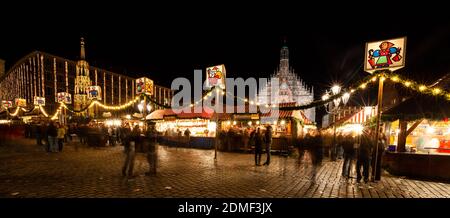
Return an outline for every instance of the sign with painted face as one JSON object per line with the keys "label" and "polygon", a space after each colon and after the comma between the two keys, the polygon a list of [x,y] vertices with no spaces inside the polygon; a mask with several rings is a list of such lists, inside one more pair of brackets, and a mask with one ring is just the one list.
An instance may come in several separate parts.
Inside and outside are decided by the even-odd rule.
{"label": "sign with painted face", "polygon": [[210,89],[214,87],[218,87],[222,89],[225,89],[226,85],[225,83],[226,77],[226,70],[224,65],[222,64],[223,65],[219,65],[207,68],[206,71],[206,85],[205,83],[206,88]]}
{"label": "sign with painted face", "polygon": [[12,101],[2,100],[2,107],[7,108],[12,108],[13,106],[13,105]]}
{"label": "sign with painted face", "polygon": [[88,99],[91,99],[102,100],[101,93],[101,87],[99,86],[89,86],[87,89],[87,93]]}
{"label": "sign with painted face", "polygon": [[141,77],[143,78],[136,79],[136,93],[137,95],[142,94],[153,95],[154,85],[153,81],[150,79],[145,77]]}
{"label": "sign with painted face", "polygon": [[388,70],[392,71],[397,70],[405,66],[406,42],[406,37],[399,38],[366,43],[364,68],[366,72],[372,73],[378,70]]}
{"label": "sign with painted face", "polygon": [[57,102],[60,103],[62,102],[66,104],[71,104],[72,100],[71,94],[66,92],[61,92],[57,93]]}
{"label": "sign with painted face", "polygon": [[34,96],[34,105],[39,106],[45,106],[45,99],[44,97]]}
{"label": "sign with painted face", "polygon": [[18,98],[16,98],[15,101],[15,105],[18,107],[26,107],[27,105],[26,99]]}

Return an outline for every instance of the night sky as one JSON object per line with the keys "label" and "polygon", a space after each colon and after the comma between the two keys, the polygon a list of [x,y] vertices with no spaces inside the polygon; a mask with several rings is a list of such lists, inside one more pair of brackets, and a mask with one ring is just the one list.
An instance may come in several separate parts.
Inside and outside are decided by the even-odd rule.
{"label": "night sky", "polygon": [[[342,16],[338,13],[323,17],[319,14],[313,13],[305,14],[298,11],[282,11],[283,5],[265,10],[251,10],[247,7],[230,11],[230,7],[223,8],[229,13],[222,15],[217,10],[208,10],[194,7],[189,10],[165,8],[162,13],[158,8],[132,9],[96,10],[100,8],[84,8],[85,13],[79,13],[75,10],[52,13],[26,13],[25,19],[18,21],[4,21],[2,28],[6,34],[0,34],[0,58],[7,60],[7,67],[31,51],[39,50],[77,61],[79,54],[79,37],[84,36],[86,43],[87,60],[91,65],[134,76],[148,76],[156,82],[169,87],[173,79],[180,76],[192,79],[193,69],[203,69],[208,66],[225,63],[228,77],[268,77],[278,66],[280,48],[285,37],[290,50],[290,63],[295,70],[309,85],[313,85],[318,97],[333,83],[350,84],[367,75],[363,70],[363,58],[365,42],[407,36],[407,51],[406,68],[398,72],[422,81],[431,81],[450,71],[450,24],[443,21],[450,19],[411,16],[406,18],[401,15],[379,20],[364,13]],[[41,21],[42,25],[32,25]]]}

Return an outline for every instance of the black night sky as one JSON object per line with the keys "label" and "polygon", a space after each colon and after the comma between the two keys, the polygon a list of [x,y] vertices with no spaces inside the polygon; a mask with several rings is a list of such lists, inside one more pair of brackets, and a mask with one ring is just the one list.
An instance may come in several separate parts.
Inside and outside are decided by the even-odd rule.
{"label": "black night sky", "polygon": [[192,78],[194,69],[203,69],[208,66],[219,64],[226,64],[228,77],[268,77],[277,68],[279,60],[279,50],[285,37],[290,50],[291,67],[310,85],[314,85],[317,96],[322,95],[324,89],[329,88],[335,82],[348,85],[367,75],[363,70],[364,42],[408,36],[406,67],[399,72],[419,80],[432,81],[450,71],[450,25],[442,18],[410,16],[403,15],[393,16],[388,19],[367,19],[369,15],[362,13],[341,16],[346,12],[329,14],[325,17],[318,13],[301,13],[297,11],[284,11],[283,7],[266,7],[262,10],[250,10],[250,6],[244,8],[224,7],[226,15],[219,15],[218,11],[202,8],[180,9],[149,7],[143,9],[136,6],[106,10],[87,7],[82,14],[77,10],[64,11],[59,9],[54,13],[36,12],[24,13],[23,19],[15,22],[5,19],[0,36],[0,58],[5,59],[8,67],[25,55],[34,50],[39,50],[77,61],[79,54],[79,39],[82,35],[86,40],[87,59],[91,65],[134,76],[145,75],[154,79],[156,83],[169,86],[174,78],[181,77]]}

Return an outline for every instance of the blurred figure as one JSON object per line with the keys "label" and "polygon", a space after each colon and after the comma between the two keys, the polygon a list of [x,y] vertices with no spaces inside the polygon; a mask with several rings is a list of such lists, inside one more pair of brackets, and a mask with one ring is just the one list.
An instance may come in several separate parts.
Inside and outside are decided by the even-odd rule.
{"label": "blurred figure", "polygon": [[[372,156],[372,176],[374,181],[379,181],[381,178],[381,162],[383,153],[387,145],[387,137],[384,133],[382,128],[379,129],[378,138],[378,147],[375,147],[376,146],[375,144],[373,149]],[[376,149],[378,148],[378,152]]]}
{"label": "blurred figure", "polygon": [[252,131],[253,136],[251,136],[253,141],[254,141],[255,149],[255,164],[256,166],[260,166],[261,165],[262,147],[263,139],[262,141],[262,136],[260,130],[260,128],[257,128],[257,130],[253,132]]}
{"label": "blurred figure", "polygon": [[[359,183],[363,176],[366,183],[368,182],[369,174],[370,158],[372,150],[373,145],[372,138],[373,140],[372,134],[373,136],[372,132],[369,128],[365,128],[361,137],[361,141],[357,154],[358,155],[357,162],[357,183],[358,181]],[[363,169],[362,175],[361,172],[361,166]]]}
{"label": "blurred figure", "polygon": [[126,157],[124,164],[122,168],[122,175],[124,176],[133,177],[134,164],[135,158],[135,152],[136,144],[139,143],[140,134],[140,130],[138,125],[135,125],[129,136],[129,141],[128,146],[124,145],[124,150]]}
{"label": "blurred figure", "polygon": [[341,146],[343,149],[344,162],[343,163],[342,176],[348,179],[350,177],[350,173],[352,168],[352,162],[355,154],[354,147],[355,139],[349,134],[345,135],[344,135],[341,140]]}
{"label": "blurred figure", "polygon": [[44,124],[43,126],[42,123],[37,123],[35,126],[34,131],[36,139],[36,142],[38,146],[42,146],[43,145],[42,142],[42,138],[44,134],[43,131],[45,127],[44,128]]}
{"label": "blurred figure", "polygon": [[62,152],[63,148],[64,139],[66,134],[66,130],[64,125],[58,124],[57,129],[57,134],[58,150],[60,152]]}
{"label": "blurred figure", "polygon": [[264,135],[264,139],[266,155],[266,162],[263,164],[268,166],[270,163],[271,148],[272,140],[272,127],[269,125],[268,125]]}
{"label": "blurred figure", "polygon": [[315,181],[317,171],[320,166],[321,166],[323,158],[323,144],[322,135],[320,131],[315,131],[311,142],[311,156],[313,168],[312,171],[312,180]]}
{"label": "blurred figure", "polygon": [[147,159],[149,166],[149,171],[145,174],[148,175],[152,175],[156,174],[157,166],[157,132],[155,128],[155,123],[153,122],[151,123],[150,123],[146,133],[147,138],[149,145],[148,143],[149,146],[147,154]]}
{"label": "blurred figure", "polygon": [[57,152],[57,129],[53,122],[50,122],[48,128],[47,128],[48,146],[48,152]]}

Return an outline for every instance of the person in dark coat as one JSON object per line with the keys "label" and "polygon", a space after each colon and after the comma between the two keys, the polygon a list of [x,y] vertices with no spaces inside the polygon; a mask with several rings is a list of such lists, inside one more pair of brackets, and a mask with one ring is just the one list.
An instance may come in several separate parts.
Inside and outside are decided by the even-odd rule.
{"label": "person in dark coat", "polygon": [[260,128],[256,128],[258,129],[254,132],[253,138],[255,146],[255,165],[260,166],[261,164],[262,149],[263,143],[262,135],[260,131]]}
{"label": "person in dark coat", "polygon": [[343,149],[344,162],[343,163],[342,176],[348,178],[350,177],[350,173],[353,159],[355,154],[354,147],[355,140],[352,136],[348,134],[349,135],[344,135],[341,140],[340,144]]}
{"label": "person in dark coat", "polygon": [[136,146],[139,142],[140,134],[140,130],[138,125],[135,125],[130,133],[128,146],[124,146],[124,151],[126,155],[126,158],[124,164],[122,168],[122,175],[124,176],[133,177],[134,164],[135,158],[135,150]]}
{"label": "person in dark coat", "polygon": [[264,134],[264,140],[266,155],[266,162],[263,164],[268,166],[270,163],[270,158],[272,139],[272,128],[269,124]]}
{"label": "person in dark coat", "polygon": [[146,133],[146,135],[148,142],[147,160],[149,165],[149,171],[145,174],[148,175],[152,175],[156,174],[157,164],[157,133],[154,122],[153,122],[149,124],[148,129]]}
{"label": "person in dark coat", "polygon": [[[387,146],[387,138],[382,129],[380,128],[378,136],[378,147],[374,144],[374,146],[372,154],[372,164],[371,162],[372,168],[372,176],[374,181],[379,181],[381,178],[381,166],[382,156],[386,146]],[[378,148],[378,153],[376,149]]]}
{"label": "person in dark coat", "polygon": [[[357,182],[361,182],[360,181],[364,176],[364,180],[367,184],[369,177],[369,173],[370,159],[373,146],[373,135],[370,129],[365,129],[365,130],[361,136],[361,142],[358,149],[357,156],[358,154],[357,163]],[[362,175],[361,172],[361,166],[363,169]]]}

